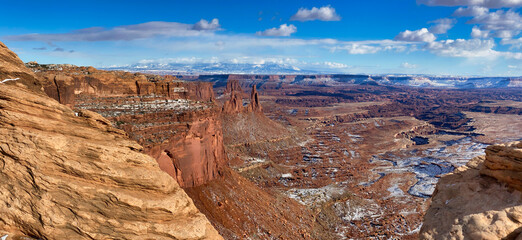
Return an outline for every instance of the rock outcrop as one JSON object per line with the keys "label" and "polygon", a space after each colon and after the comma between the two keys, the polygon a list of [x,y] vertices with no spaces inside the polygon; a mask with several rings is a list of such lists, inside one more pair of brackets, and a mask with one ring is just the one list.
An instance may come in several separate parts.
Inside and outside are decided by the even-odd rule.
{"label": "rock outcrop", "polygon": [[9,233],[10,237],[18,235],[41,239],[222,239],[204,216],[197,210],[192,201],[173,179],[161,170],[154,159],[140,152],[142,147],[128,138],[123,131],[111,127],[109,121],[95,113],[83,110],[75,114],[71,109],[45,96],[17,86],[0,85],[0,232]]}
{"label": "rock outcrop", "polygon": [[248,109],[249,112],[262,112],[262,108],[259,101],[258,93],[256,89],[256,85],[253,85],[251,92],[250,103],[247,109]]}
{"label": "rock outcrop", "polygon": [[484,162],[484,166],[480,171],[481,174],[487,175],[497,179],[498,181],[503,182],[516,189],[522,192],[522,141],[505,144],[493,145],[486,147],[486,161]]}
{"label": "rock outcrop", "polygon": [[489,146],[486,151],[487,156],[474,158],[466,165],[458,168],[452,173],[442,177],[438,183],[432,198],[432,202],[424,218],[424,222],[420,234],[420,239],[522,239],[522,192],[513,188],[520,188],[519,178],[522,174],[520,167],[520,142]]}
{"label": "rock outcrop", "polygon": [[192,187],[201,185],[219,177],[222,169],[227,163],[227,159],[223,142],[223,134],[221,128],[221,124],[215,112],[211,112],[205,115],[200,115],[196,118],[191,119],[190,123],[185,125],[187,129],[184,129],[177,134],[172,136],[161,144],[157,144],[146,150],[146,152],[157,160],[163,170],[176,179],[182,187]]}
{"label": "rock outcrop", "polygon": [[252,86],[250,97],[250,101],[247,106],[243,106],[243,91],[239,82],[237,79],[232,79],[227,82],[226,90],[225,88],[224,93],[226,95],[230,95],[229,100],[225,101],[223,107],[223,111],[225,114],[244,113],[244,112],[251,113],[253,112],[258,113],[262,113],[262,108],[260,104],[257,90],[255,85]]}
{"label": "rock outcrop", "polygon": [[23,62],[19,59],[17,55],[6,47],[1,41],[0,43],[0,82],[1,84],[25,86],[34,91],[41,92],[42,90],[42,86],[35,76],[34,73],[25,67]]}

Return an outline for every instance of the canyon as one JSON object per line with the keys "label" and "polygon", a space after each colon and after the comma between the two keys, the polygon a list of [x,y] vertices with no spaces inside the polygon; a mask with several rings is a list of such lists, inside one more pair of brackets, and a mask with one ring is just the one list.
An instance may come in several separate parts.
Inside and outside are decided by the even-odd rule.
{"label": "canyon", "polygon": [[[16,76],[21,80],[3,82],[0,87],[0,163],[1,167],[0,202],[0,234],[3,239],[163,239],[223,239],[173,178],[161,170],[155,160],[142,152],[143,147],[128,138],[124,131],[112,127],[110,122],[99,114],[85,110],[75,111],[44,94],[35,75],[22,64],[10,69],[2,69],[4,76]],[[15,63],[21,61],[3,45],[0,45],[0,56],[7,56]]]}
{"label": "canyon", "polygon": [[[520,232],[520,170],[520,142],[522,126],[521,89],[516,86],[483,89],[471,88],[439,88],[428,85],[385,84],[386,79],[370,79],[366,76],[296,75],[159,75],[103,70],[64,64],[24,63],[1,44],[0,59],[8,64],[0,65],[0,78],[13,80],[0,84],[0,112],[3,136],[0,142],[3,181],[2,212],[12,213],[0,218],[0,234],[48,239],[64,236],[135,239],[144,238],[203,239],[402,239],[500,238],[507,237],[515,239]],[[482,227],[492,224],[490,217],[496,218],[496,228]],[[485,202],[492,203],[486,208],[477,205]],[[466,205],[471,199],[477,199],[477,204]],[[63,219],[78,219],[73,224]]]}

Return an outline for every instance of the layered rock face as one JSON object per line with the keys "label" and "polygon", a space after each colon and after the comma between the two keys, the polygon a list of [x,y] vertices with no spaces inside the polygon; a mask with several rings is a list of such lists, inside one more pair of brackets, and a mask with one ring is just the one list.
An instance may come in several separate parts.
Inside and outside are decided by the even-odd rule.
{"label": "layered rock face", "polygon": [[198,211],[191,200],[173,179],[161,170],[154,159],[140,152],[142,147],[128,138],[123,131],[111,127],[110,122],[98,114],[83,110],[75,114],[71,109],[45,96],[17,86],[0,85],[0,213],[0,233],[9,233],[9,237],[26,236],[39,239],[222,239],[204,216]]}
{"label": "layered rock face", "polygon": [[35,65],[34,68],[44,80],[44,86],[46,93],[61,102],[79,109],[85,109],[94,111],[109,119],[115,126],[126,131],[132,139],[144,146],[146,152],[157,160],[161,168],[173,177],[183,187],[191,187],[203,184],[219,176],[220,168],[227,163],[222,139],[221,122],[219,118],[220,111],[214,103],[214,95],[211,83],[193,82],[180,82],[169,76],[159,76],[118,72],[101,71],[93,68],[60,66]]}
{"label": "layered rock face", "polygon": [[157,160],[161,168],[178,181],[182,187],[192,187],[201,185],[219,177],[223,168],[226,164],[227,160],[223,143],[223,134],[221,128],[221,121],[219,121],[215,112],[210,112],[198,116],[185,125],[186,129],[171,137],[169,139],[146,150],[146,152]]}
{"label": "layered rock face", "polygon": [[473,159],[465,166],[460,167],[456,171],[441,178],[437,185],[430,207],[426,213],[420,235],[420,239],[522,239],[522,193],[520,189],[520,177],[522,173],[520,166],[521,141],[513,143],[489,146],[486,151],[486,156]]}
{"label": "layered rock face", "polygon": [[80,102],[84,102],[83,98],[90,97],[110,97],[155,96],[171,100],[184,99],[188,100],[210,102],[215,98],[211,83],[197,82],[188,82],[178,81],[175,77],[113,71],[108,71],[98,70],[92,67],[78,67],[70,65],[39,65],[35,63],[26,64],[35,71],[37,76],[43,80],[43,86],[47,95],[66,105],[73,106]]}
{"label": "layered rock face", "polygon": [[0,43],[0,81],[2,84],[13,85],[21,85],[25,86],[34,91],[41,92],[42,90],[42,86],[35,76],[34,73],[25,67],[23,62],[19,59],[17,55],[6,47],[1,41]]}
{"label": "layered rock face", "polygon": [[481,174],[487,175],[495,178],[501,182],[505,183],[512,187],[522,191],[522,141],[505,144],[493,145],[486,147],[486,161],[484,162],[484,166],[480,171]]}

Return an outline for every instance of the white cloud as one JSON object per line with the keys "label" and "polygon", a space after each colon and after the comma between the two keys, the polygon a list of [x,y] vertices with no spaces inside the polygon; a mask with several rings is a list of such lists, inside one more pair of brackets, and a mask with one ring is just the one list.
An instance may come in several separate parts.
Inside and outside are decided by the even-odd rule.
{"label": "white cloud", "polygon": [[380,47],[373,46],[369,45],[353,44],[348,44],[343,47],[342,47],[338,49],[343,49],[347,51],[350,54],[373,54],[378,52],[382,50],[382,48]]}
{"label": "white cloud", "polygon": [[219,20],[217,18],[213,18],[211,22],[206,21],[208,20],[202,19],[200,21],[193,25],[192,29],[201,31],[202,30],[219,30],[220,28]]}
{"label": "white cloud", "polygon": [[496,45],[492,39],[485,40],[477,39],[471,39],[467,40],[463,39],[458,39],[454,40],[450,39],[449,40],[445,40],[433,42],[428,43],[425,48],[435,54],[442,56],[457,57],[474,58],[479,57],[494,58],[500,55],[500,54],[492,48]]}
{"label": "white cloud", "polygon": [[271,28],[261,32],[261,31],[256,33],[257,35],[264,36],[289,36],[297,31],[297,29],[294,25],[290,24],[291,25],[283,24],[276,28]]}
{"label": "white cloud", "polygon": [[489,8],[493,8],[516,7],[522,7],[522,0],[417,0],[417,4],[423,4],[431,6],[480,6]]}
{"label": "white cloud", "polygon": [[519,34],[522,29],[522,16],[516,12],[511,10],[506,11],[498,10],[498,11],[480,15],[476,16],[466,23],[473,24],[479,24],[481,30],[490,30],[495,37],[504,38],[510,38]]}
{"label": "white cloud", "polygon": [[477,16],[485,14],[489,12],[489,9],[484,7],[478,6],[472,6],[468,7],[461,7],[456,10],[453,14],[455,16],[462,17]]}
{"label": "white cloud", "polygon": [[480,30],[480,28],[476,26],[475,25],[472,29],[471,36],[474,38],[485,38],[489,37],[489,31],[487,30]]}
{"label": "white cloud", "polygon": [[436,38],[433,34],[429,32],[427,28],[421,28],[423,29],[413,31],[407,30],[398,34],[394,39],[400,41],[421,42],[433,42]]}
{"label": "white cloud", "polygon": [[401,65],[402,68],[410,69],[414,69],[418,67],[417,66],[416,64],[411,64],[407,62],[403,62]]}
{"label": "white cloud", "polygon": [[511,49],[522,49],[522,36],[521,38],[515,39],[502,39],[500,43],[503,45],[511,45],[510,48]]}
{"label": "white cloud", "polygon": [[406,44],[389,40],[384,40],[379,42],[377,41],[373,41],[347,42],[342,44],[334,47],[330,48],[332,52],[339,50],[343,50],[350,54],[374,54],[383,51],[390,51],[403,52],[408,48]]}
{"label": "white cloud", "polygon": [[4,39],[16,41],[41,41],[45,42],[76,41],[87,41],[91,42],[98,41],[127,41],[139,39],[153,38],[158,36],[173,37],[199,36],[206,34],[210,34],[219,29],[219,23],[218,19],[213,19],[210,23],[204,19],[195,24],[187,24],[175,22],[164,22],[160,21],[148,22],[139,24],[119,26],[108,29],[100,27],[94,27],[76,30],[67,33],[49,34],[30,34],[6,36]]}
{"label": "white cloud", "polygon": [[455,25],[456,21],[455,19],[443,18],[430,22],[437,24],[433,26],[429,29],[429,32],[436,34],[444,34]]}
{"label": "white cloud", "polygon": [[329,6],[324,6],[320,8],[314,7],[312,9],[300,8],[297,13],[293,15],[290,19],[292,21],[312,21],[316,20],[325,21],[338,21],[342,18],[336,13],[335,9]]}

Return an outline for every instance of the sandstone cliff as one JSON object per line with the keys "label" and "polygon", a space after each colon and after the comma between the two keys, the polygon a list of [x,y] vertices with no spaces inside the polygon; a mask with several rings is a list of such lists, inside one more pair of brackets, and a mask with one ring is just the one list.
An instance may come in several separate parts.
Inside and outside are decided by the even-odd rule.
{"label": "sandstone cliff", "polygon": [[0,44],[0,81],[2,84],[13,85],[22,85],[27,87],[34,91],[41,92],[42,90],[42,86],[35,76],[32,71],[31,71],[25,67],[23,62],[19,59],[17,55],[6,47],[1,41]]}
{"label": "sandstone cliff", "polygon": [[136,73],[115,72],[98,70],[93,68],[63,66],[59,65],[34,65],[33,69],[37,70],[43,80],[45,91],[48,95],[75,108],[91,110],[99,113],[108,119],[117,127],[127,132],[129,136],[143,146],[146,153],[152,156],[158,161],[160,168],[172,176],[183,187],[191,187],[203,184],[219,176],[220,169],[226,162],[218,109],[214,102],[214,95],[211,83],[197,82],[181,82],[170,76],[160,76]]}
{"label": "sandstone cliff", "polygon": [[453,172],[441,178],[432,197],[432,202],[425,216],[420,235],[420,239],[522,239],[522,192],[515,189],[520,189],[520,177],[522,173],[520,166],[522,141],[513,143],[489,146],[486,151],[486,156],[473,159],[465,166],[460,167]]}
{"label": "sandstone cliff", "polygon": [[128,138],[124,131],[113,128],[108,120],[96,113],[84,110],[74,111],[43,94],[39,81],[30,70],[26,68],[17,56],[0,43],[0,76],[17,79],[0,83],[0,236],[4,239],[188,239],[222,239],[203,214],[198,211],[192,201],[173,179],[161,170],[154,159],[142,153],[142,147]]}
{"label": "sandstone cliff", "polygon": [[143,148],[135,142],[128,139],[123,131],[111,127],[109,122],[98,114],[87,111],[80,111],[77,118],[72,110],[47,97],[20,87],[3,85],[0,89],[0,163],[1,167],[0,182],[0,230],[11,234],[18,234],[41,239],[143,239],[147,238],[162,239],[219,239],[218,234],[205,217],[196,209],[191,200],[169,175],[161,171],[154,159],[139,152]]}
{"label": "sandstone cliff", "polygon": [[483,167],[479,173],[490,176],[495,178],[502,182],[504,182],[510,186],[519,190],[522,191],[522,141],[507,144],[493,145],[487,147],[486,152],[486,160]]}
{"label": "sandstone cliff", "polygon": [[41,65],[34,63],[27,64],[36,74],[41,79],[44,89],[47,95],[66,105],[73,106],[80,102],[85,98],[102,96],[106,97],[147,96],[158,96],[168,100],[183,99],[210,102],[214,100],[213,88],[211,83],[199,82],[190,82],[178,81],[175,77],[169,76],[160,76],[147,74],[99,70],[92,67],[78,67],[71,65]]}

